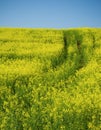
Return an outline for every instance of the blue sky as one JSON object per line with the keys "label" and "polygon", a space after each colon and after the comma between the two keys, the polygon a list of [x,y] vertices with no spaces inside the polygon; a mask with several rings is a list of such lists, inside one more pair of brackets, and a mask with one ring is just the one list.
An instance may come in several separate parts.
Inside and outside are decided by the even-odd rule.
{"label": "blue sky", "polygon": [[101,27],[101,0],[0,0],[0,27],[19,27],[38,28],[64,28],[83,27]]}

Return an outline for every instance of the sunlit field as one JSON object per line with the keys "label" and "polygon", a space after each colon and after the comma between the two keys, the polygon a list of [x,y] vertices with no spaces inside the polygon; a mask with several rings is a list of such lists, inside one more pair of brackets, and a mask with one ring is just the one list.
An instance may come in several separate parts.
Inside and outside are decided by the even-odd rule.
{"label": "sunlit field", "polygon": [[101,29],[91,28],[65,29],[63,30],[47,29],[24,29],[0,28],[0,130],[100,130],[101,128]]}

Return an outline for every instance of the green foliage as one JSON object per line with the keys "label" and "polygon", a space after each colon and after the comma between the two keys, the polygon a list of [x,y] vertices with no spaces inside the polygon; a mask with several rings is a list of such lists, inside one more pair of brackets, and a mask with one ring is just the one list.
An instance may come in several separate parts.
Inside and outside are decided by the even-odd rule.
{"label": "green foliage", "polygon": [[0,129],[3,130],[100,130],[101,128],[101,66],[100,68],[101,60],[101,29],[82,28],[78,29],[59,30],[49,29],[9,29],[1,28],[0,31]]}

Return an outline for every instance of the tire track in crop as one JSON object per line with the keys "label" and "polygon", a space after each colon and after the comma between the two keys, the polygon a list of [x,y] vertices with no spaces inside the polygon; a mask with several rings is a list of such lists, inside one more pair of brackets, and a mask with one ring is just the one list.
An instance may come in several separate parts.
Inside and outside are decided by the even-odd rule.
{"label": "tire track in crop", "polygon": [[54,57],[52,57],[51,61],[52,67],[53,69],[59,67],[57,66],[61,66],[65,61],[66,63],[67,55],[67,39],[65,35],[64,34],[63,32],[63,47],[58,54]]}

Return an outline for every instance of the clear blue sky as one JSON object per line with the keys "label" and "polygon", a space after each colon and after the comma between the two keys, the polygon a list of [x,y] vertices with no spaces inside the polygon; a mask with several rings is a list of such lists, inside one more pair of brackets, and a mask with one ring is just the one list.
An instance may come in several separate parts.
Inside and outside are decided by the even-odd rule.
{"label": "clear blue sky", "polygon": [[81,27],[101,27],[101,0],[0,0],[0,27],[20,27],[46,28],[62,28]]}

